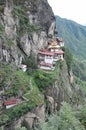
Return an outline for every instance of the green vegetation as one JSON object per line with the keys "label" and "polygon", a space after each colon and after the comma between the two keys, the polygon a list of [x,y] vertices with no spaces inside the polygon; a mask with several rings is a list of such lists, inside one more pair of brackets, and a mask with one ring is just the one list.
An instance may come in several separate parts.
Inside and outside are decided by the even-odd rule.
{"label": "green vegetation", "polygon": [[82,62],[78,60],[74,60],[72,66],[72,68],[74,75],[81,79],[81,80],[86,81],[86,62]]}
{"label": "green vegetation", "polygon": [[70,50],[74,56],[80,60],[81,58],[81,60],[85,60],[86,58],[86,53],[85,55],[86,51],[86,26],[83,26],[76,23],[70,20],[59,18],[61,17],[56,16],[56,23],[58,31],[58,36],[62,37],[65,43],[65,44]]}
{"label": "green vegetation", "polygon": [[[38,105],[40,106],[40,105],[44,104],[44,97],[42,92],[44,92],[46,87],[50,84],[52,84],[52,83],[55,79],[56,81],[57,75],[59,71],[60,62],[57,62],[56,67],[57,68],[53,71],[52,72],[50,71],[37,70],[37,69],[31,74],[28,73],[28,70],[27,72],[23,72],[22,70],[16,68],[15,66],[15,69],[13,64],[5,64],[1,65],[2,69],[0,72],[0,87],[2,88],[7,86],[8,89],[3,93],[7,96],[11,95],[10,94],[15,96],[19,96],[19,92],[22,91],[22,96],[26,99],[27,99],[25,103],[21,103],[18,105],[12,108],[8,110],[5,110],[4,115],[3,113],[0,119],[0,124],[8,123],[15,119],[17,119],[21,116],[22,116],[26,113],[33,108]],[[30,61],[34,59],[28,59],[29,63],[32,63],[32,61]],[[36,61],[33,61],[33,65],[34,63]],[[30,65],[29,67],[31,67]],[[32,67],[33,69],[33,66]]]}
{"label": "green vegetation", "polygon": [[0,0],[0,14],[3,13],[4,9],[5,0]]}
{"label": "green vegetation", "polygon": [[1,23],[0,25],[0,37],[3,38],[3,36],[4,30],[5,30],[3,25]]}
{"label": "green vegetation", "polygon": [[0,24],[0,35],[3,31],[4,33],[4,28],[2,24]]}
{"label": "green vegetation", "polygon": [[57,78],[57,76],[59,72],[59,67],[60,63],[58,61],[57,63],[54,71],[50,72],[52,71],[37,70],[34,74],[34,79],[38,87],[41,91],[44,91],[46,87],[47,87],[54,82]]}
{"label": "green vegetation", "polygon": [[7,64],[3,64],[2,66],[2,70],[0,72],[0,78],[1,76],[0,84],[0,88],[3,88],[8,87],[8,88],[4,93],[4,94],[9,96],[10,94],[16,96],[18,95],[20,91],[23,91],[24,94],[27,90],[30,90],[29,80],[29,76],[21,70],[16,70],[13,66],[12,64],[8,65]]}
{"label": "green vegetation", "polygon": [[31,78],[30,84],[31,90],[31,91],[24,94],[25,99],[26,98],[31,102],[33,103],[31,104],[35,105],[33,106],[40,105],[44,104],[44,98],[42,94],[39,90],[37,85],[32,77]]}
{"label": "green vegetation", "polygon": [[75,76],[74,79],[75,77],[75,82],[73,86],[75,86],[77,84],[80,89],[83,93],[85,96],[86,94],[86,81],[79,80],[81,79]]}
{"label": "green vegetation", "polygon": [[[0,118],[0,123],[1,125],[4,124],[8,123],[15,119],[17,119],[21,116],[22,116],[33,108],[38,105],[40,105],[44,104],[44,98],[42,94],[39,90],[37,85],[34,80],[34,76],[33,74],[27,75],[27,73],[22,71],[23,70],[18,69],[12,64],[8,65],[10,64],[1,64],[2,70],[1,68],[0,75],[0,87],[1,89],[7,87],[7,88],[3,94],[7,96],[5,97],[13,96],[11,95],[15,96],[19,96],[19,95],[25,97],[25,99],[27,99],[25,103],[21,103],[16,106],[12,108],[11,107],[11,111],[9,110],[5,110],[5,111]],[[23,93],[20,95],[21,91]]]}
{"label": "green vegetation", "polygon": [[19,117],[23,116],[25,114],[29,111],[34,107],[32,103],[33,102],[28,101],[30,102],[24,103],[22,103],[14,107],[10,110],[10,109],[4,112],[5,113],[1,115],[3,116],[0,116],[0,125],[8,123],[13,123],[11,122],[15,120],[13,119],[19,119]]}
{"label": "green vegetation", "polygon": [[[59,73],[60,69],[62,69],[64,65],[64,61],[60,61],[56,63],[55,69],[54,71],[50,71],[38,70],[37,65],[36,59],[34,54],[31,54],[30,57],[26,57],[23,61],[24,62],[22,63],[27,65],[27,72],[24,72],[18,68],[13,64],[0,64],[0,87],[1,91],[4,87],[5,91],[4,90],[3,95],[5,95],[7,99],[12,96],[17,97],[22,97],[26,99],[25,102],[21,102],[17,105],[7,110],[3,109],[2,114],[1,116],[0,114],[0,126],[3,125],[11,123],[16,120],[18,119],[29,111],[30,111],[35,107],[39,105],[40,106],[44,104],[44,97],[43,95],[46,88],[50,85],[56,80]],[[47,121],[43,123],[39,126],[39,130],[85,130],[86,128],[86,105],[82,106],[77,111],[70,106],[70,105],[66,103],[62,103],[62,106],[59,112],[55,115],[48,117]],[[86,50],[85,46],[86,47],[84,43],[86,40],[82,40],[85,38],[86,32],[86,28],[85,30],[82,26],[75,24],[73,27],[73,21],[70,26],[68,22],[67,24],[68,28],[66,36],[66,41],[64,37],[63,37],[67,44],[70,42],[70,49],[72,49],[72,51],[76,56],[77,57],[83,59],[83,57],[86,58],[84,54]],[[19,25],[17,28],[17,37],[18,43],[20,38],[20,37],[26,33],[30,36],[31,36],[32,32],[37,31],[41,28],[39,27],[34,25],[29,22],[29,19],[27,14],[26,13],[27,8],[24,8],[22,2],[23,4],[24,0],[14,0],[14,4],[13,13],[14,17],[18,17],[19,21]],[[82,63],[76,62],[74,61],[73,65],[72,65],[73,59],[73,57],[69,50],[66,47],[62,49],[65,51],[65,59],[68,67],[68,71],[70,71],[72,67],[73,71],[76,76],[74,84],[72,86],[76,84],[79,85],[80,89],[83,93],[85,96],[86,94],[86,82],[83,82],[79,79],[86,80],[86,75],[84,74],[86,71],[84,71],[86,66]],[[5,44],[5,42],[10,44],[10,45],[14,44],[13,39],[5,38],[3,34],[4,34],[4,28],[2,24],[0,24],[0,36],[3,40]],[[28,125],[24,120],[21,128],[17,128],[16,130],[24,130],[29,129]],[[59,82],[59,86],[63,87],[62,89],[68,90],[64,87],[68,84],[64,83],[68,80],[64,79],[65,80],[63,83],[63,78],[61,76],[62,80],[57,82]],[[39,0],[33,0],[30,2],[34,2],[33,6],[29,9],[34,8],[34,12],[36,10],[37,6],[37,2],[39,2]],[[62,28],[63,34],[65,34],[65,30],[66,29]],[[2,11],[3,7],[0,6],[0,12]],[[70,33],[71,37],[69,39],[69,35]],[[69,100],[70,96],[67,95]],[[79,29],[75,28],[79,26]],[[74,48],[73,44],[76,44]],[[66,25],[64,21],[65,27]],[[84,37],[80,39],[80,37]],[[62,33],[61,36],[63,36]],[[81,47],[82,44],[82,49]],[[78,71],[77,69],[78,66]],[[79,94],[78,97],[80,96]],[[75,43],[74,42],[75,39]]]}
{"label": "green vegetation", "polygon": [[5,33],[5,29],[4,24],[3,26],[0,22],[0,36],[2,40],[5,44],[10,46],[14,44],[14,43],[13,39],[8,39],[10,38],[6,37]]}
{"label": "green vegetation", "polygon": [[0,14],[3,13],[4,9],[3,5],[0,5]]}
{"label": "green vegetation", "polygon": [[[86,105],[81,106],[78,110],[76,110],[69,105],[68,103],[64,102],[63,101],[60,111],[55,114],[48,117],[46,121],[47,122],[42,122],[38,125],[40,126],[35,129],[37,130],[85,130],[86,128]],[[16,119],[20,117],[22,114],[22,116],[29,110],[31,110],[31,105],[30,107],[29,103],[27,104],[21,104],[17,106],[12,109],[10,110],[12,111],[8,110],[3,116],[0,116],[0,126],[2,122],[7,123],[3,121],[8,121],[10,124],[11,120],[14,120],[16,116]],[[29,128],[28,124],[24,121],[22,125],[21,129],[18,130],[24,129],[22,128],[24,127]]]}
{"label": "green vegetation", "polygon": [[[30,37],[32,33],[33,32],[35,31],[36,32],[40,30],[40,27],[32,24],[29,22],[29,18],[27,14],[27,10],[29,10],[29,9],[28,7],[26,11],[26,6],[25,8],[22,4],[23,1],[23,3],[26,1],[22,0],[17,0],[19,1],[13,1],[13,10],[12,15],[13,13],[14,18],[17,17],[18,17],[19,22],[17,28],[17,33],[16,31],[17,35],[16,34],[17,38],[17,41],[19,44],[21,36],[25,34],[26,32]],[[0,36],[5,44],[10,46],[14,44],[14,40],[9,38],[10,37],[6,37],[5,32],[4,34],[5,30],[4,28],[5,28],[1,23],[0,25]],[[4,6],[3,8],[4,2],[2,1],[0,1],[1,2],[0,5],[1,3],[0,8],[0,12],[2,13],[4,8]]]}
{"label": "green vegetation", "polygon": [[29,57],[25,57],[22,62],[22,63],[27,65],[27,73],[28,75],[32,75],[33,73],[37,68],[37,62],[35,56],[35,54],[30,54],[30,56]]}
{"label": "green vegetation", "polygon": [[69,51],[70,50],[66,50],[65,53],[65,58],[67,62],[66,62],[68,67],[72,69],[73,73],[76,77],[75,80],[75,84],[78,84],[83,91],[84,92],[86,92],[86,81],[85,83],[86,79],[86,53],[85,55],[86,51],[86,27],[84,26],[82,26],[72,21],[65,19],[59,18],[61,17],[56,16],[56,22],[58,30],[59,30],[58,35],[64,39],[65,45],[69,48],[72,53],[74,57],[73,56],[73,61],[71,60],[72,56]]}
{"label": "green vegetation", "polygon": [[[76,111],[68,104],[64,102],[63,104],[62,102],[62,106],[59,112],[56,114],[49,117],[47,122],[41,123],[40,127],[36,130],[85,130],[85,125],[81,119],[81,118],[84,119],[82,118],[86,119],[86,107],[85,107],[83,112],[82,109],[79,110],[78,113],[79,111],[78,116],[80,117],[77,117],[77,111]],[[83,113],[85,115],[80,115]]]}
{"label": "green vegetation", "polygon": [[0,4],[3,5],[5,1],[6,0],[0,0]]}
{"label": "green vegetation", "polygon": [[15,4],[13,10],[14,16],[18,16],[19,22],[19,27],[17,28],[18,36],[19,37],[26,33],[29,33],[27,34],[31,35],[33,31],[37,31],[41,28],[39,27],[34,25],[29,22],[29,18],[27,14],[26,13],[26,9],[25,11],[24,7],[18,5],[16,6]]}
{"label": "green vegetation", "polygon": [[1,115],[0,116],[0,125],[5,124],[8,120],[8,116],[5,114]]}
{"label": "green vegetation", "polygon": [[70,52],[68,48],[64,47],[63,46],[63,50],[65,53],[64,59],[65,58],[68,69],[68,71],[70,71],[72,67],[73,57],[72,53]]}
{"label": "green vegetation", "polygon": [[86,105],[84,105],[82,106],[80,107],[82,108],[78,108],[80,109],[76,112],[76,116],[82,124],[84,127],[85,125],[85,130],[86,128]]}

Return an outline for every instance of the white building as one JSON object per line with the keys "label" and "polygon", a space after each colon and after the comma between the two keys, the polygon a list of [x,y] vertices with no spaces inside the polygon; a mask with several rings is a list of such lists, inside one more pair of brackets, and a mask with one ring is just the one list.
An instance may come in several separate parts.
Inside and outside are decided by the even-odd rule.
{"label": "white building", "polygon": [[54,61],[63,60],[64,58],[64,50],[63,52],[60,48],[60,50],[56,51],[54,57]]}
{"label": "white building", "polygon": [[8,109],[18,104],[18,100],[16,99],[10,99],[12,100],[7,100],[3,102],[3,107],[4,105],[6,109]]}
{"label": "white building", "polygon": [[39,68],[45,70],[54,70],[55,69],[54,65],[50,63],[46,63],[42,61],[41,61],[39,65]]}
{"label": "white building", "polygon": [[48,63],[52,64],[53,63],[54,53],[55,52],[51,52],[47,50],[43,49],[44,50],[41,50],[38,52],[39,56],[39,60],[42,61],[46,62],[44,63]]}
{"label": "white building", "polygon": [[27,65],[23,64],[22,64],[19,66],[25,73],[27,69]]}
{"label": "white building", "polygon": [[48,49],[42,49],[38,52],[38,56],[39,62],[40,60],[39,67],[40,69],[53,70],[55,69],[55,65],[56,61],[61,60],[63,60],[64,56],[64,51],[62,51],[61,47],[65,46],[64,45],[63,41],[58,38],[54,41],[49,42]]}

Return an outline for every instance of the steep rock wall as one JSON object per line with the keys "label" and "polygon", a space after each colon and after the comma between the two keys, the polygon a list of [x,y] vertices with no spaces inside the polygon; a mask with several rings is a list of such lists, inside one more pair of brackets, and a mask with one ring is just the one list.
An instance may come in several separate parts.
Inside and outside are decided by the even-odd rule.
{"label": "steep rock wall", "polygon": [[[25,55],[29,56],[31,52],[31,51],[37,55],[38,50],[47,46],[47,43],[50,38],[54,38],[56,33],[55,17],[54,16],[51,8],[47,2],[47,0],[36,0],[35,2],[32,0],[27,1],[29,0],[23,1],[25,0],[20,1],[18,0],[17,2],[12,0],[5,0],[3,4],[3,9],[1,13],[0,11],[0,24],[3,28],[3,32],[1,32],[0,41],[0,61],[5,61],[9,63],[14,62],[18,65],[21,64],[22,60],[22,59]],[[19,35],[20,32],[22,32],[19,20],[20,20],[21,14],[20,16],[14,13],[15,7],[18,12],[18,8],[23,8],[24,13],[29,20],[29,22],[30,24],[41,28],[37,31],[35,31],[33,30],[30,35],[28,32],[22,33],[22,35]],[[19,28],[19,33],[18,31]]]}
{"label": "steep rock wall", "polygon": [[[49,40],[55,38],[57,32],[56,31],[55,18],[51,8],[48,3],[47,0],[24,0],[16,0],[18,1],[12,0],[4,0],[2,12],[1,10],[0,15],[0,24],[1,28],[0,37],[0,62],[5,62],[9,63],[9,64],[13,62],[18,66],[22,63],[22,58],[23,60],[24,56],[28,56],[29,57],[31,52],[33,52],[35,55],[36,56],[38,52],[38,50],[47,46]],[[33,111],[29,112],[23,117],[9,125],[5,126],[4,130],[13,129],[11,130],[15,129],[16,126],[21,127],[22,121],[22,120],[26,120],[31,128],[34,127],[36,119],[38,120],[37,122],[41,120],[44,120],[45,116],[45,105],[36,107]],[[14,9],[16,8],[18,12],[19,10],[17,9],[21,7],[23,10],[25,15],[29,20],[29,24],[33,25],[40,28],[36,31],[34,30],[28,33],[27,31],[24,33],[20,34],[22,31],[20,23],[20,15],[15,14]]]}
{"label": "steep rock wall", "polygon": [[66,60],[64,60],[60,67],[60,70],[57,75],[57,79],[54,81],[56,82],[54,82],[46,88],[45,96],[46,106],[45,108],[46,112],[46,113],[51,114],[56,111],[59,111],[62,104],[62,102],[68,102],[68,103],[73,105],[76,108],[80,107],[80,104],[81,106],[84,102],[85,104],[85,95],[80,88],[81,87],[80,84],[76,84],[75,81],[75,79],[73,79],[73,74],[72,77],[72,83],[71,80],[71,76],[68,71],[67,65],[65,61]]}
{"label": "steep rock wall", "polygon": [[[14,0],[15,1],[10,0],[6,0],[5,4],[4,2],[3,11],[1,12],[0,19],[0,24],[3,26],[0,38],[0,62],[6,61],[7,63],[15,62],[17,66],[21,64],[22,62],[22,57],[23,59],[25,55],[28,56],[29,56],[31,52],[35,53],[36,56],[38,51],[38,50],[47,46],[48,41],[53,38],[55,38],[56,34],[55,18],[53,14],[52,10],[49,5],[48,6],[47,0],[25,0],[27,1],[21,0],[22,1],[17,0],[17,2]],[[79,94],[79,90],[78,87],[76,87],[72,89],[72,85],[71,85],[68,72],[66,63],[65,62],[63,66],[61,66],[61,69],[57,75],[57,79],[52,84],[47,87],[45,95],[45,101],[47,101],[46,105],[43,104],[43,106],[39,106],[32,111],[27,113],[24,117],[22,117],[14,123],[14,128],[15,130],[15,126],[21,127],[22,120],[26,120],[31,128],[39,122],[37,121],[43,120],[45,117],[46,113],[50,114],[60,109],[61,103],[63,101],[65,101],[75,103],[72,101],[75,101],[76,103],[77,98],[76,93]],[[18,29],[20,29],[21,30],[19,22],[19,16],[13,14],[14,5],[19,6],[19,3],[21,7],[23,6],[25,10],[26,14],[26,15],[29,19],[30,24],[37,26],[39,26],[41,29],[37,31],[33,31],[30,35],[28,32],[26,32],[21,35],[18,34]],[[7,128],[7,125],[5,129],[6,130],[11,129],[13,130],[13,124]],[[76,97],[76,101],[75,99]]]}
{"label": "steep rock wall", "polygon": [[50,105],[50,108],[49,105],[46,111],[47,111],[47,113],[51,114],[51,113],[60,109],[61,105],[62,102],[64,101],[68,102],[72,102],[72,99],[71,101],[73,94],[72,87],[70,81],[67,66],[65,61],[63,61],[62,66],[61,64],[60,69],[57,75],[57,78],[54,83],[53,83],[48,87],[47,87],[45,95],[47,101]]}

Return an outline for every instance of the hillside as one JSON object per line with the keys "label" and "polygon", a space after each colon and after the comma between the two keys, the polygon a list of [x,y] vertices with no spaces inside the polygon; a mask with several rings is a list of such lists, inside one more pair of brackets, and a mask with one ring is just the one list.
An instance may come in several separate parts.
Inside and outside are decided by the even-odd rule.
{"label": "hillside", "polygon": [[73,21],[62,18],[61,18],[58,16],[56,16],[56,22],[58,33],[58,35],[64,39],[65,43],[71,51],[73,55],[75,55],[76,58],[85,60],[86,58],[85,51],[86,53],[86,26],[83,26]]}
{"label": "hillside", "polygon": [[[46,0],[5,0],[1,0],[0,3],[0,130],[70,130],[85,130],[86,128],[86,83],[81,82],[79,79],[74,77],[71,70],[73,58],[71,53],[70,53],[69,49],[64,46],[64,42],[58,35],[57,37],[56,24],[55,17],[53,13],[51,8]],[[53,116],[55,113],[56,117]],[[81,65],[83,69],[84,66]],[[42,125],[42,121],[44,122]],[[58,120],[55,119],[58,118]]]}

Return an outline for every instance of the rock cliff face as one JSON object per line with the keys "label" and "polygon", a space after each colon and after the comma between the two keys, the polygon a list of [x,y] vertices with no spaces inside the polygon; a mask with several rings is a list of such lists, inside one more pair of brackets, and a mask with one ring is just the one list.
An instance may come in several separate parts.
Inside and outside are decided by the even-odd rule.
{"label": "rock cliff face", "polygon": [[[52,112],[57,111],[59,110],[61,106],[61,102],[65,101],[68,102],[72,102],[73,97],[73,93],[72,88],[69,77],[67,66],[65,62],[65,60],[63,64],[61,67],[57,77],[57,80],[51,85],[46,89],[46,95],[47,101],[49,104],[47,110],[49,114],[52,114]],[[49,106],[50,104],[50,108]]]}
{"label": "rock cliff face", "polygon": [[[0,29],[1,27],[0,36],[0,61],[1,63],[6,62],[10,64],[11,63],[15,63],[18,67],[22,62],[22,58],[23,60],[24,56],[28,56],[29,57],[32,51],[37,57],[38,50],[47,46],[48,42],[50,39],[54,39],[56,36],[56,27],[55,18],[51,8],[48,3],[47,0],[23,0],[16,0],[18,1],[12,0],[4,0],[2,3],[2,7],[0,11]],[[6,130],[10,129],[11,130],[15,129],[15,123],[17,127],[21,126],[22,120],[24,120],[29,123],[30,128],[34,127],[35,123],[36,125],[36,119],[37,121],[44,120],[45,116],[45,106],[43,105],[44,106],[39,106],[34,110],[33,111],[28,113],[23,117],[20,118],[23,118],[16,121],[18,122],[15,122],[11,125],[5,127]],[[26,25],[23,26],[23,25],[26,21]],[[29,27],[28,25],[29,23]]]}
{"label": "rock cliff face", "polygon": [[[24,56],[28,56],[29,57],[32,51],[37,57],[38,50],[46,47],[49,40],[55,38],[57,33],[56,31],[55,18],[51,8],[48,3],[47,0],[16,0],[4,0],[0,14],[0,30],[1,28],[0,35],[0,62],[5,62],[10,63],[14,62],[18,67],[22,62],[22,58],[23,60]],[[60,71],[58,75],[56,80],[51,85],[47,87],[45,94],[45,100],[48,102],[41,106],[37,106],[35,109],[30,112],[29,112],[18,120],[14,122],[13,122],[12,126],[10,125],[7,129],[7,125],[5,129],[6,130],[10,129],[11,130],[15,129],[15,123],[17,127],[21,127],[22,119],[24,122],[24,120],[28,123],[30,128],[34,127],[38,121],[43,120],[44,120],[46,113],[50,114],[60,109],[61,103],[63,101],[72,102],[74,105],[75,97],[77,101],[77,99],[76,95],[74,98],[74,90],[78,95],[80,91],[75,88],[72,88],[70,80],[66,63],[64,60],[64,65],[60,67]],[[25,21],[21,21],[21,16],[22,18]],[[26,23],[24,26],[22,24]],[[13,129],[13,125],[14,123],[14,127]],[[29,20],[28,22],[26,21]],[[29,22],[29,27],[28,25]]]}
{"label": "rock cliff face", "polygon": [[[3,9],[0,11],[0,24],[2,29],[3,29],[3,32],[1,33],[1,36],[0,36],[0,61],[5,61],[9,63],[14,62],[16,63],[16,65],[20,65],[25,54],[26,55],[29,56],[32,50],[33,53],[35,53],[35,55],[36,55],[39,49],[43,48],[43,47],[46,47],[47,43],[50,38],[54,38],[55,37],[55,33],[56,33],[56,27],[55,27],[55,18],[52,11],[52,10],[47,2],[47,0],[36,0],[35,2],[34,0],[29,0],[30,1],[26,0],[25,2],[24,0],[21,1],[19,0],[17,2],[12,0],[7,0],[2,4],[3,5]],[[30,23],[31,26],[34,25],[35,27],[39,27],[40,29],[38,29],[38,31],[36,31],[35,29],[32,30],[32,33],[30,34],[28,33],[28,31],[25,32],[22,35],[19,35],[20,33],[23,30],[21,29],[21,25],[20,25],[20,17],[22,17],[23,14],[22,14],[22,12],[24,12],[24,15],[26,16],[26,18],[28,18],[30,20],[28,21]],[[20,11],[21,12],[21,14],[18,14],[18,11]],[[22,7],[23,7],[23,11],[22,11]],[[20,8],[20,10],[17,9]],[[22,19],[24,18],[24,16],[23,17]],[[17,11],[17,13],[15,13]],[[18,29],[19,29],[19,32]]]}

